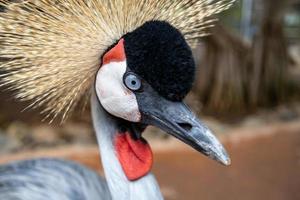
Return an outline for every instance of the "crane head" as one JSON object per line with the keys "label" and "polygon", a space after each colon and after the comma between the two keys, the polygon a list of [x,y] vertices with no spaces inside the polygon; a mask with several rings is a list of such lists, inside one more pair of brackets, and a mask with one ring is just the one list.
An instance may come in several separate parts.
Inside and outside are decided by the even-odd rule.
{"label": "crane head", "polygon": [[[198,151],[225,165],[230,165],[230,160],[224,148],[208,128],[202,123],[197,118],[187,106],[183,103],[183,99],[191,89],[194,80],[195,72],[195,64],[193,59],[192,52],[181,33],[175,28],[166,22],[156,21],[152,21],[146,23],[134,31],[127,34],[108,50],[104,55],[102,59],[102,66],[98,72],[95,85],[96,93],[99,100],[104,109],[109,113],[114,116],[130,122],[131,134],[131,143],[135,143],[139,141],[144,141],[140,134],[144,127],[148,125],[153,125],[158,127],[192,147]],[[143,144],[148,145],[144,142],[134,145],[138,151],[142,151],[143,157],[151,157],[147,147],[143,148]],[[121,164],[130,179],[138,179],[140,176],[135,169],[133,173],[127,172],[131,169],[126,164]],[[134,152],[138,156],[140,152]],[[150,163],[146,158],[146,163]]]}
{"label": "crane head", "polygon": [[[151,161],[151,154],[148,147],[139,134],[147,124],[157,126],[203,153],[224,164],[229,164],[229,158],[220,143],[183,103],[183,99],[190,90],[194,79],[195,66],[191,51],[187,43],[197,45],[199,38],[208,34],[207,29],[213,25],[215,15],[229,8],[235,0],[201,0],[197,1],[185,0],[149,0],[145,1],[137,0],[98,0],[80,1],[76,0],[44,1],[29,0],[25,1],[16,1],[0,0],[0,35],[0,65],[1,75],[0,86],[15,91],[15,97],[25,102],[32,101],[28,108],[44,107],[42,113],[46,114],[46,118],[57,118],[61,113],[63,122],[82,100],[87,100],[96,74],[95,90],[99,101],[104,109],[112,116],[123,121],[131,131],[136,133],[134,137],[123,134],[119,134],[115,142],[120,162],[129,179],[135,179],[140,177],[148,171]],[[127,154],[124,149],[132,149],[131,154]]]}

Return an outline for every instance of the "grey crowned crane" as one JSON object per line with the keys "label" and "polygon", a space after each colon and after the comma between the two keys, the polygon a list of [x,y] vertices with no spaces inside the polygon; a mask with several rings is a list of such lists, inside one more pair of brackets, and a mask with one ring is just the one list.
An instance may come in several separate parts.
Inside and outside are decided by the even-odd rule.
{"label": "grey crowned crane", "polygon": [[80,165],[66,161],[51,159],[41,159],[17,162],[0,167],[0,199],[13,200],[77,200],[111,199],[116,200],[148,200],[163,199],[154,176],[150,172],[153,159],[149,144],[142,138],[142,133],[148,125],[156,126],[189,145],[198,151],[225,165],[229,165],[230,161],[226,151],[206,126],[202,124],[183,102],[184,98],[191,89],[195,73],[195,66],[190,46],[196,44],[200,37],[206,34],[206,29],[214,21],[209,17],[230,7],[233,1],[187,0],[58,0],[30,0],[18,1],[0,0],[0,51],[2,79],[2,86],[7,86],[16,92],[16,97],[21,100],[32,101],[30,108],[43,106],[47,117],[55,118],[61,113],[63,121],[71,111],[75,110],[81,99],[91,98],[92,116],[106,178],[106,182],[94,172]]}

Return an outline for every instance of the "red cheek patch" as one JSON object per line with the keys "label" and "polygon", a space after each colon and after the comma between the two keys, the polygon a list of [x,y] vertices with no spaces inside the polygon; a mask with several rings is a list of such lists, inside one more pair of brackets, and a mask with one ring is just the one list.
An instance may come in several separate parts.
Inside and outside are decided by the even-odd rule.
{"label": "red cheek patch", "polygon": [[107,64],[111,62],[121,62],[125,60],[126,58],[124,46],[124,40],[123,38],[118,42],[119,43],[110,50],[103,56],[103,64]]}
{"label": "red cheek patch", "polygon": [[143,177],[144,176],[150,172],[152,166],[153,160],[153,155],[150,147],[148,143],[144,140],[136,140],[132,139],[130,133],[126,132],[126,133],[117,134],[116,138],[115,139],[115,144],[117,155],[125,174],[129,180],[133,181]]}

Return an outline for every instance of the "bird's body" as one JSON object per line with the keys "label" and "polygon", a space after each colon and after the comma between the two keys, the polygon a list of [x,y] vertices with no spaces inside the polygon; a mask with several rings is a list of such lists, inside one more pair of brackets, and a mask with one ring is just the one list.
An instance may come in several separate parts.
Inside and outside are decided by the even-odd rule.
{"label": "bird's body", "polygon": [[48,159],[39,159],[17,162],[10,164],[0,166],[0,199],[3,200],[110,200],[110,193],[106,181],[95,172],[81,165],[68,161],[46,158]]}
{"label": "bird's body", "polygon": [[210,17],[230,7],[234,0],[75,0],[0,0],[0,60],[1,84],[16,92],[16,97],[21,100],[32,101],[29,108],[44,106],[43,114],[54,118],[61,114],[63,121],[70,112],[75,110],[81,99],[90,97],[87,93],[92,93],[91,104],[93,121],[107,183],[103,182],[95,173],[75,164],[54,160],[38,160],[21,162],[2,167],[0,171],[0,181],[1,199],[13,199],[14,195],[21,200],[39,200],[44,199],[75,200],[109,199],[116,200],[159,200],[163,199],[156,181],[151,172],[153,157],[150,146],[142,136],[142,133],[148,125],[156,126],[191,146],[198,151],[225,165],[230,165],[230,160],[224,148],[207,127],[202,123],[197,118],[182,101],[192,87],[195,74],[195,64],[190,46],[196,44],[203,35],[207,34],[206,30],[214,21]]}
{"label": "bird's body", "polygon": [[11,200],[103,200],[162,200],[163,198],[160,192],[159,187],[154,177],[151,173],[134,182],[127,179],[117,158],[113,144],[113,137],[116,128],[116,124],[112,118],[102,109],[94,94],[92,100],[94,124],[99,144],[102,162],[105,163],[104,168],[107,180],[100,176],[95,172],[88,168],[73,162],[63,160],[44,158],[39,159],[22,161],[0,166],[0,199]]}

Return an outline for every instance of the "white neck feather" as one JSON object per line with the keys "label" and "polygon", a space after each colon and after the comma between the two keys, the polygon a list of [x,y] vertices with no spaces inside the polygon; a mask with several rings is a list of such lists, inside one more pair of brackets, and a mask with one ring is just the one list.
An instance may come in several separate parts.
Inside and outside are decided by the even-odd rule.
{"label": "white neck feather", "polygon": [[134,181],[129,181],[125,175],[116,155],[113,143],[113,138],[117,131],[116,122],[115,118],[111,116],[102,108],[96,95],[93,93],[91,102],[92,108],[92,112],[93,122],[96,133],[100,151],[102,162],[108,185],[113,200],[163,200],[159,187],[153,175],[149,174],[138,180]]}

